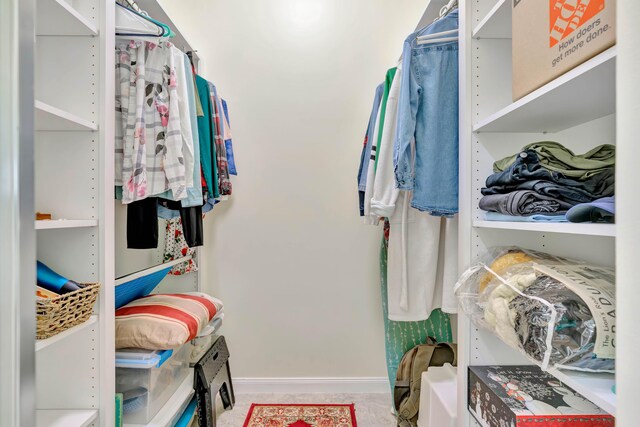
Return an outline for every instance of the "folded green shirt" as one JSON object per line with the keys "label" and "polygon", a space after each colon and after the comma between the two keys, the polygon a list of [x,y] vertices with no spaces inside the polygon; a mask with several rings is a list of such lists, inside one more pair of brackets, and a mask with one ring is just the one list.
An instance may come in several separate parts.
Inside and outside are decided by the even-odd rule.
{"label": "folded green shirt", "polygon": [[[527,145],[520,151],[532,150],[536,152],[542,166],[551,171],[555,171],[561,173],[567,177],[583,180],[602,172],[608,168],[615,166],[615,145],[604,144],[594,148],[586,153],[579,155],[578,156],[558,142],[548,141],[542,141]],[[505,170],[515,162],[516,156],[510,156],[495,162],[493,168],[494,172],[500,172]]]}

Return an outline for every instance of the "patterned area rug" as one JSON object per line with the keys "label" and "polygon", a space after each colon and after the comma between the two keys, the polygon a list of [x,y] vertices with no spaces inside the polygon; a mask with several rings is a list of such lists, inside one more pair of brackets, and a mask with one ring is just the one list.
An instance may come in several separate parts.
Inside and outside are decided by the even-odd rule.
{"label": "patterned area rug", "polygon": [[309,404],[252,404],[243,427],[357,427],[354,405]]}

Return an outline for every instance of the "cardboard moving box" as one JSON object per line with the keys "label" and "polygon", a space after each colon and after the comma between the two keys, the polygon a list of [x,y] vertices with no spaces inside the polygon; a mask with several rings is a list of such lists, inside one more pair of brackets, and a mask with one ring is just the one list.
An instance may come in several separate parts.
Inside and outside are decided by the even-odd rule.
{"label": "cardboard moving box", "polygon": [[512,29],[513,97],[514,101],[526,95],[615,44],[616,39],[615,16],[615,0],[512,0]]}

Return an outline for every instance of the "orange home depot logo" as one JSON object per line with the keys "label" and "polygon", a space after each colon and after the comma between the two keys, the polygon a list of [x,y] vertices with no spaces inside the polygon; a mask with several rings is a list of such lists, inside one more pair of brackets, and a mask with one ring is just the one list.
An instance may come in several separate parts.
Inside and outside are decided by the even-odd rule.
{"label": "orange home depot logo", "polygon": [[605,6],[605,0],[549,0],[550,8],[550,47],[553,47],[579,27],[602,11]]}

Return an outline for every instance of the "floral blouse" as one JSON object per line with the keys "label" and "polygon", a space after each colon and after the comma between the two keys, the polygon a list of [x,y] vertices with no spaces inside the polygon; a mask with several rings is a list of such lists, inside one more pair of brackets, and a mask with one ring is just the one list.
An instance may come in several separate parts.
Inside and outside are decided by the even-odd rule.
{"label": "floral blouse", "polygon": [[186,87],[177,84],[176,65],[183,68],[184,64],[180,61],[175,61],[171,43],[157,44],[131,41],[126,45],[117,46],[116,54],[116,185],[122,185],[123,189],[122,199],[125,204],[163,193],[169,189],[174,200],[184,199],[187,195],[186,189],[189,182],[184,152],[188,152],[188,160],[193,161],[193,138],[190,131],[186,132],[181,121],[180,107],[186,105],[179,100],[187,98]]}

